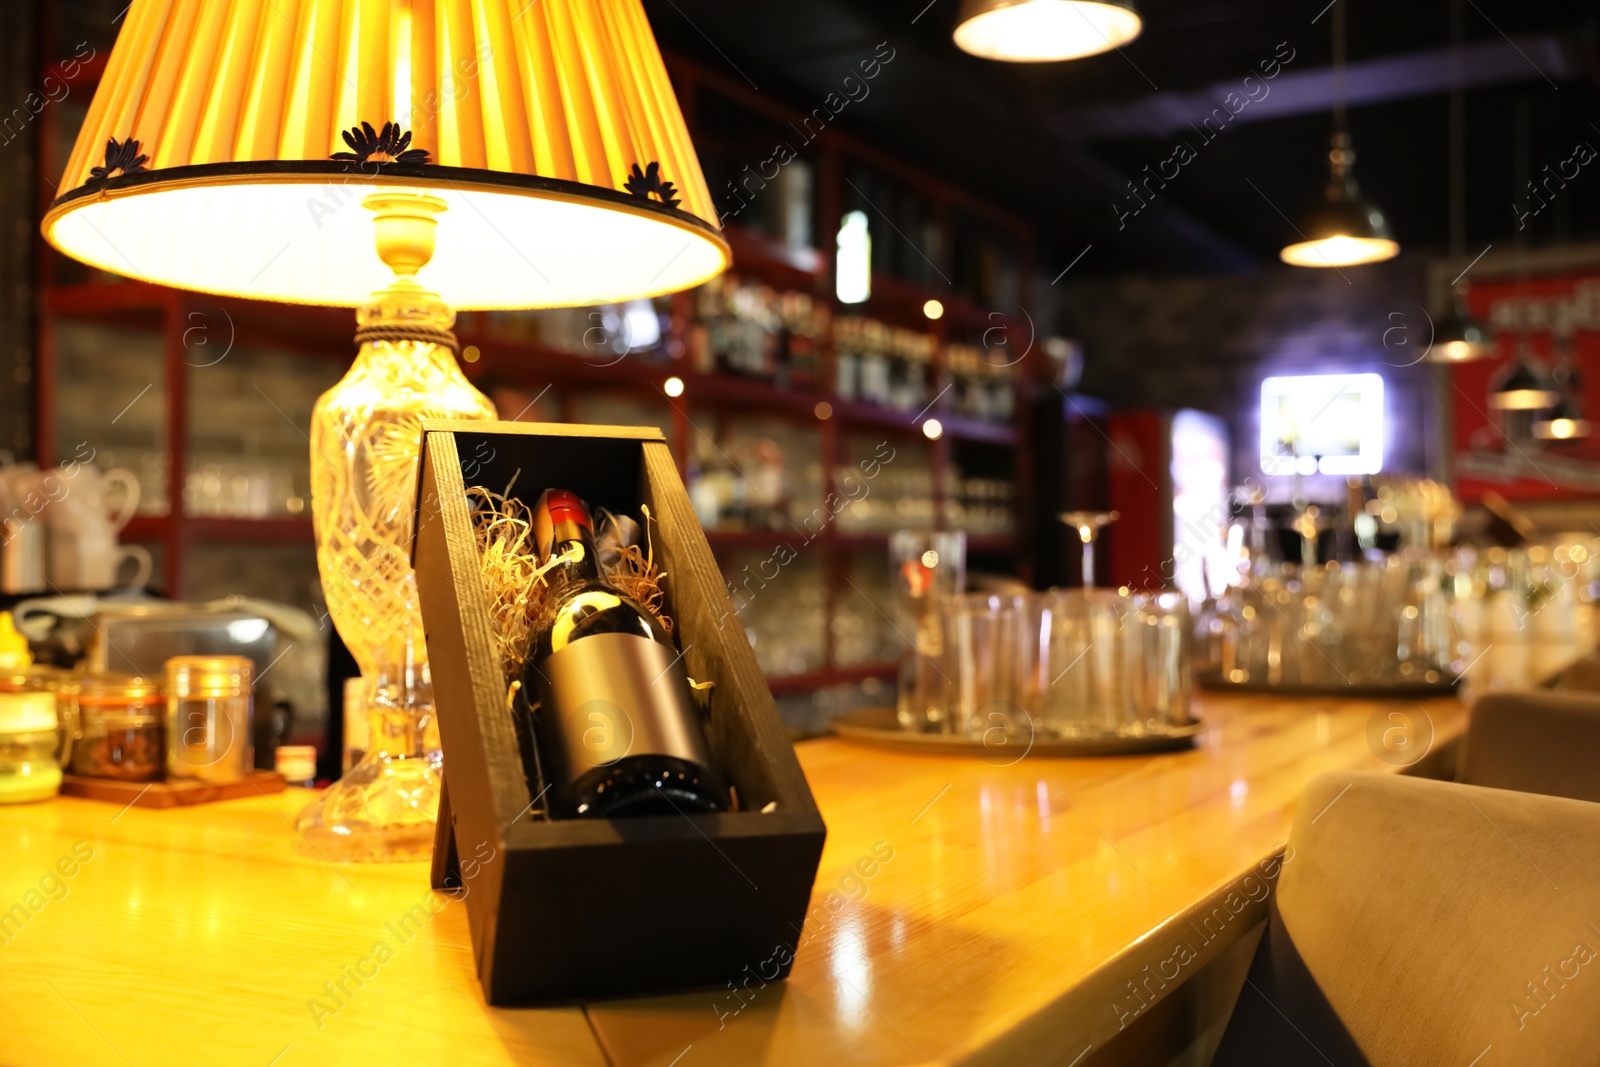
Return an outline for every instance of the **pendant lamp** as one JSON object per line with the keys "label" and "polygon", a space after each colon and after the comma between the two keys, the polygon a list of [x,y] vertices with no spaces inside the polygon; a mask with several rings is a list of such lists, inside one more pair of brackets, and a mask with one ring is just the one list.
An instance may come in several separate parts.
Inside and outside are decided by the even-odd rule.
{"label": "pendant lamp", "polygon": [[[1452,82],[1449,103],[1449,162],[1450,258],[1453,263],[1463,260],[1465,245],[1465,105],[1461,66],[1461,48],[1463,32],[1463,0],[1450,0],[1450,54]],[[1461,363],[1488,357],[1494,353],[1493,336],[1488,329],[1470,315],[1459,277],[1451,287],[1446,312],[1434,325],[1432,345],[1426,358],[1437,363]]]}
{"label": "pendant lamp", "polygon": [[317,402],[311,423],[312,508],[321,579],[329,613],[362,670],[371,732],[368,757],[302,815],[296,826],[321,856],[343,860],[420,858],[429,854],[438,799],[438,754],[423,633],[409,558],[421,423],[426,418],[494,418],[493,405],[464,378],[455,360],[454,309],[551,307],[616,302],[679,290],[718,275],[731,257],[640,0],[268,0],[133,0],[42,229],[54,247],[91,265],[161,285],[290,303],[356,307],[358,355],[346,377]]}
{"label": "pendant lamp", "polygon": [[955,44],[966,52],[987,59],[1014,62],[1046,62],[1082,58],[1121,47],[1138,37],[1144,26],[1132,0],[963,0],[954,34]]}
{"label": "pendant lamp", "polygon": [[1493,354],[1494,342],[1492,333],[1472,316],[1466,306],[1463,294],[1452,286],[1450,308],[1435,325],[1432,345],[1427,358],[1433,362],[1456,363],[1478,360]]}
{"label": "pendant lamp", "polygon": [[1588,437],[1590,430],[1589,422],[1583,417],[1580,399],[1583,392],[1582,379],[1578,370],[1573,348],[1573,339],[1570,332],[1558,331],[1556,337],[1556,364],[1550,375],[1559,397],[1552,407],[1536,416],[1532,428],[1534,435],[1544,440],[1563,441]]}
{"label": "pendant lamp", "polygon": [[1399,250],[1383,211],[1362,195],[1353,174],[1355,156],[1347,128],[1344,95],[1344,79],[1346,43],[1345,4],[1334,4],[1333,23],[1334,50],[1333,67],[1334,101],[1334,129],[1330,154],[1330,178],[1319,199],[1304,213],[1297,227],[1299,240],[1286,246],[1279,255],[1286,264],[1308,267],[1341,267],[1383,261],[1396,256]]}
{"label": "pendant lamp", "polygon": [[1587,437],[1590,432],[1590,425],[1570,398],[1562,397],[1555,406],[1535,419],[1533,426],[1533,434],[1540,439],[1563,441]]}
{"label": "pendant lamp", "polygon": [[1552,407],[1561,399],[1543,366],[1539,365],[1528,346],[1526,337],[1518,341],[1515,358],[1495,376],[1490,385],[1488,399],[1491,408],[1507,411],[1537,411]]}

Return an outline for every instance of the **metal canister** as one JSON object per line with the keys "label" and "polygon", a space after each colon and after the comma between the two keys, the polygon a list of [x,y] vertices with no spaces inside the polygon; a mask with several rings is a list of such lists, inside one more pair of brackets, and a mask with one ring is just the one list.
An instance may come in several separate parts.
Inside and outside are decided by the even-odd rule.
{"label": "metal canister", "polygon": [[241,780],[252,772],[254,761],[252,737],[252,660],[239,656],[178,656],[166,662],[168,777],[218,783]]}
{"label": "metal canister", "polygon": [[43,592],[47,587],[46,560],[46,524],[40,519],[27,518],[19,521],[12,519],[0,525],[0,592],[7,594],[31,594]]}

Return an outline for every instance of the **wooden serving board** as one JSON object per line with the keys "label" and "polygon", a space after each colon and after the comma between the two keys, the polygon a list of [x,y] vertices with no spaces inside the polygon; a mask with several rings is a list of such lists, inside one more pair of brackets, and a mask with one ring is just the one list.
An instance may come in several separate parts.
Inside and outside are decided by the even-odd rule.
{"label": "wooden serving board", "polygon": [[282,792],[286,785],[284,777],[276,771],[257,770],[237,782],[213,783],[185,780],[173,780],[150,782],[131,782],[64,774],[60,791],[64,795],[146,808],[169,808]]}

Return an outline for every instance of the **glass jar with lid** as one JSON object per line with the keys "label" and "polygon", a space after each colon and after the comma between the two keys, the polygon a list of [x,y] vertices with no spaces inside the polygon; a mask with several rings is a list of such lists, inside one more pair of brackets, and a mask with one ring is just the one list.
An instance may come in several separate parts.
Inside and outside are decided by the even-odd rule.
{"label": "glass jar with lid", "polygon": [[165,777],[165,702],[160,681],[137,675],[100,673],[84,675],[78,688],[77,703],[80,736],[73,746],[70,770],[76,775],[139,782],[157,781]]}
{"label": "glass jar with lid", "polygon": [[55,695],[41,689],[0,692],[0,803],[22,802],[48,798],[58,793],[61,781],[61,768],[55,757],[58,740]]}
{"label": "glass jar with lid", "polygon": [[178,656],[166,662],[168,770],[170,777],[216,783],[240,781],[252,773],[254,762],[252,731],[253,708],[252,691],[253,662],[240,656]]}
{"label": "glass jar with lid", "polygon": [[53,694],[57,705],[58,743],[54,758],[63,768],[68,764],[71,748],[78,735],[78,721],[76,705],[77,675],[65,669],[47,665],[34,664],[22,667],[0,667],[0,694],[19,692],[46,691]]}

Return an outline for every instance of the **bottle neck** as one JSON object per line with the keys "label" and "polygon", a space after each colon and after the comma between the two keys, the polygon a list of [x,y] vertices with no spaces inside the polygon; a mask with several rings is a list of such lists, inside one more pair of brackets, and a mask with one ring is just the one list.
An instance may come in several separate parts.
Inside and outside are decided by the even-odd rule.
{"label": "bottle neck", "polygon": [[591,533],[573,523],[569,530],[562,530],[562,537],[553,544],[551,558],[558,561],[548,573],[549,584],[553,588],[575,583],[592,583],[601,579],[597,550]]}

